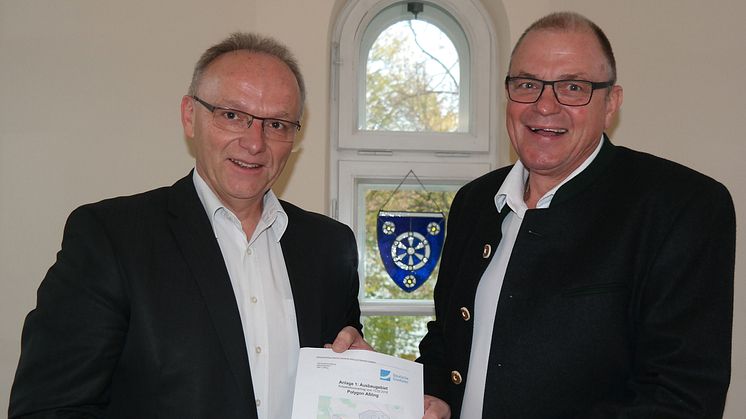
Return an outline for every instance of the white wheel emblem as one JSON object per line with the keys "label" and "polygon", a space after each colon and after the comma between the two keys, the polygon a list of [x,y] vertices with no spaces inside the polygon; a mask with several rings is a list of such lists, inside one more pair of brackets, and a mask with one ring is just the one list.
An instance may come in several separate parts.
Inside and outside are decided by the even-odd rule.
{"label": "white wheel emblem", "polygon": [[395,264],[402,269],[410,271],[416,270],[424,266],[429,260],[431,251],[429,242],[421,233],[411,231],[403,233],[396,237],[391,247],[391,255]]}

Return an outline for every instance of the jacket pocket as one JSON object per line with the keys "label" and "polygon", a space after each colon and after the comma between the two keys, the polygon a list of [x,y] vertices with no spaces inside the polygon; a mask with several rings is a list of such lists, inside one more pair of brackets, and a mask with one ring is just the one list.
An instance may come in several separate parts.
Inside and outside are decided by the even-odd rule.
{"label": "jacket pocket", "polygon": [[601,283],[574,287],[565,290],[560,294],[564,297],[574,297],[613,293],[622,292],[627,290],[627,285],[622,282],[609,282],[605,283]]}

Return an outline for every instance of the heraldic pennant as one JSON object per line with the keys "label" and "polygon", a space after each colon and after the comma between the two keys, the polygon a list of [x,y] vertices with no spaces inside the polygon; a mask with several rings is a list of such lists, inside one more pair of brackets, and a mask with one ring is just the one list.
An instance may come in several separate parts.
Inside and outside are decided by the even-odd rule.
{"label": "heraldic pennant", "polygon": [[445,217],[443,213],[431,212],[403,212],[379,211],[377,223],[377,239],[380,256],[387,272],[394,282],[404,291],[411,292],[420,287],[431,275],[438,262],[444,242],[445,230]]}

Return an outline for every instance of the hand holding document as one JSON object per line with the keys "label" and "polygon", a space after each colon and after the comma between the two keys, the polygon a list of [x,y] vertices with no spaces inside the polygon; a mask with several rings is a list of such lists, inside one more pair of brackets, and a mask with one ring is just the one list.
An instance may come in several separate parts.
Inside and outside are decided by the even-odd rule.
{"label": "hand holding document", "polygon": [[423,389],[422,364],[387,355],[365,350],[349,350],[342,353],[335,353],[331,349],[311,348],[301,348],[300,353],[295,388],[292,419],[421,419],[423,414]]}

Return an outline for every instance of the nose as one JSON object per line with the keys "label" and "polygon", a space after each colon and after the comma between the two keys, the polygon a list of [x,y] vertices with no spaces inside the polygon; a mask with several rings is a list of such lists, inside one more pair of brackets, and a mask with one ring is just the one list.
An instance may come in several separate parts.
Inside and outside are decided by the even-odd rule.
{"label": "nose", "polygon": [[267,145],[263,133],[263,125],[261,121],[253,121],[253,123],[240,134],[238,141],[240,146],[245,149],[251,154],[257,154],[263,151]]}
{"label": "nose", "polygon": [[550,85],[545,85],[543,90],[539,98],[535,104],[536,108],[540,113],[545,115],[555,113],[560,111],[562,105],[557,101],[556,96],[554,92],[554,87]]}

